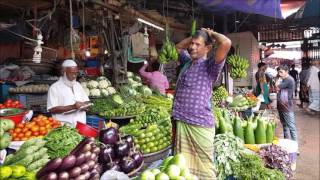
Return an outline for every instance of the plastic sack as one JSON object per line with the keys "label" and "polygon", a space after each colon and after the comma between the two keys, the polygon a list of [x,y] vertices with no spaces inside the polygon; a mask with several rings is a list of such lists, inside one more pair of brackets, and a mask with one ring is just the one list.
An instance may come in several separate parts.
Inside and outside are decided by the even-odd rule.
{"label": "plastic sack", "polygon": [[100,179],[101,180],[130,180],[130,179],[127,175],[122,172],[120,172],[113,170],[108,170],[110,171],[106,171],[105,174],[104,172]]}

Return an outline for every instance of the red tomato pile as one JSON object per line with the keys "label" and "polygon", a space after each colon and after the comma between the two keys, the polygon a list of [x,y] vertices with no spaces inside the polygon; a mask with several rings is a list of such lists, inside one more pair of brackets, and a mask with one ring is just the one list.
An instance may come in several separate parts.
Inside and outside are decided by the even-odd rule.
{"label": "red tomato pile", "polygon": [[31,138],[45,136],[51,129],[56,128],[61,126],[61,122],[58,121],[50,117],[47,117],[43,115],[39,115],[33,118],[32,118],[31,122],[21,123],[17,125],[16,125],[14,129],[10,130],[11,136],[12,134],[13,141],[25,141]]}
{"label": "red tomato pile", "polygon": [[19,101],[10,99],[8,99],[2,104],[0,104],[0,109],[5,108],[23,108],[23,106]]}

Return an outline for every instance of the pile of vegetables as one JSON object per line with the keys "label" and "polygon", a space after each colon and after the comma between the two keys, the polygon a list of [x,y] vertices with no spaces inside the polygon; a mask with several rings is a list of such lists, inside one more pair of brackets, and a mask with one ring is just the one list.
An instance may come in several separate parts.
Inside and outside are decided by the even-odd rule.
{"label": "pile of vegetables", "polygon": [[88,179],[99,180],[102,172],[102,167],[98,164],[98,160],[100,149],[96,144],[94,139],[90,138],[85,138],[69,153],[65,156],[61,157],[53,158],[41,169],[37,172],[37,179],[44,180],[54,180],[59,179],[63,180],[74,179]]}
{"label": "pile of vegetables", "polygon": [[161,107],[149,107],[142,113],[137,115],[133,122],[134,123],[142,124],[145,126],[156,123],[162,120],[170,119],[170,115],[167,110]]}
{"label": "pile of vegetables", "polygon": [[49,89],[49,85],[47,84],[41,84],[37,85],[25,85],[18,87],[12,88],[14,87],[9,88],[9,92],[12,93],[47,93]]}
{"label": "pile of vegetables", "polygon": [[20,123],[13,129],[9,131],[13,138],[13,141],[25,141],[31,138],[36,137],[41,137],[46,135],[50,130],[61,126],[61,122],[56,120],[51,117],[48,117],[41,114],[37,116],[32,118],[31,122]]}
{"label": "pile of vegetables", "polygon": [[290,179],[292,176],[291,162],[290,161],[289,154],[279,146],[275,145],[269,145],[271,146],[266,146],[261,148],[259,152],[260,157],[264,160],[265,164],[266,167],[279,170],[285,175],[286,179]]}
{"label": "pile of vegetables", "polygon": [[248,59],[245,58],[240,56],[239,53],[239,48],[237,48],[237,54],[229,56],[227,59],[227,61],[231,68],[230,71],[230,76],[234,79],[238,79],[245,78],[247,75],[247,70],[249,66],[249,62]]}
{"label": "pile of vegetables", "polygon": [[0,179],[3,180],[17,179],[22,180],[34,180],[36,179],[35,172],[31,172],[27,171],[25,167],[21,165],[11,165],[13,166],[3,165],[5,166],[0,166]]}
{"label": "pile of vegetables", "polygon": [[[141,103],[137,102],[134,98],[128,98],[130,97],[122,98],[120,95],[116,94],[115,95],[107,97],[103,99],[95,99],[92,101],[94,105],[91,107],[90,111],[99,115],[107,118],[108,119],[116,117],[120,117],[136,115],[141,113],[145,111],[145,106]],[[126,99],[126,103],[124,100],[122,99]]]}
{"label": "pile of vegetables", "polygon": [[18,151],[17,151],[13,154],[8,155],[5,160],[4,165],[11,165],[9,166],[16,165],[21,165],[25,167],[28,172],[34,171],[36,172],[41,168],[50,160],[48,155],[47,153],[47,149],[48,148],[44,147],[46,142],[43,140],[39,138],[34,138],[24,142]]}
{"label": "pile of vegetables", "polygon": [[82,138],[82,137],[75,128],[72,128],[66,125],[61,126],[61,127],[51,130],[44,138],[46,141],[45,146],[48,150],[48,153],[51,159],[57,158],[61,158],[67,155],[81,142]]}
{"label": "pile of vegetables", "polygon": [[268,120],[264,118],[259,115],[254,117],[252,116],[248,119],[246,121],[242,120],[239,116],[234,116],[229,113],[226,109],[221,108],[221,109],[215,107],[214,112],[216,120],[216,132],[219,134],[227,133],[230,132],[241,139],[247,144],[259,144],[272,143],[275,136],[275,131],[276,125],[274,121]]}
{"label": "pile of vegetables", "polygon": [[100,97],[106,97],[110,95],[117,93],[114,87],[113,88],[111,83],[106,77],[102,76],[100,78],[99,76],[96,80],[92,80],[81,82],[81,85],[88,96],[97,98]]}
{"label": "pile of vegetables", "polygon": [[198,177],[190,173],[189,169],[187,166],[187,162],[183,154],[177,154],[174,156],[170,156],[165,159],[162,163],[160,167],[160,169],[155,168],[150,170],[150,169],[143,171],[139,178],[139,179],[144,180],[148,180],[152,179],[161,180],[179,179],[180,180],[185,179],[192,180],[196,180],[199,178]]}
{"label": "pile of vegetables", "polygon": [[148,107],[161,107],[165,108],[168,112],[171,112],[172,107],[172,103],[173,103],[171,98],[168,98],[161,95],[153,95],[149,96],[143,97],[143,100],[142,100],[144,104]]}
{"label": "pile of vegetables", "polygon": [[13,129],[15,125],[13,121],[9,119],[0,119],[0,150],[7,148],[9,146],[12,139],[11,135],[8,132]]}
{"label": "pile of vegetables", "polygon": [[225,88],[224,86],[222,86],[218,87],[219,88],[213,90],[212,97],[213,104],[216,105],[220,104],[222,101],[228,97],[228,92]]}
{"label": "pile of vegetables", "polygon": [[1,102],[0,107],[0,109],[7,108],[23,108],[23,105],[17,100],[8,99],[2,104]]}
{"label": "pile of vegetables", "polygon": [[219,134],[215,136],[214,143],[214,166],[217,173],[217,178],[221,180],[227,179],[225,178],[234,174],[231,164],[235,162],[239,162],[241,157],[241,154],[244,150],[243,141],[239,138],[230,133],[225,133],[227,134]]}
{"label": "pile of vegetables", "polygon": [[247,99],[247,98],[242,95],[238,95],[232,99],[232,102],[228,101],[230,102],[229,105],[230,108],[236,111],[243,111],[248,109],[249,107],[249,103]]}
{"label": "pile of vegetables", "polygon": [[248,106],[251,107],[255,107],[257,104],[258,100],[256,96],[252,93],[247,93],[245,96],[248,102]]}
{"label": "pile of vegetables", "polygon": [[133,73],[128,71],[127,73],[128,83],[119,87],[119,92],[124,95],[131,96],[142,95],[147,96],[145,95],[150,95],[152,94],[152,90],[147,86],[142,84],[142,80],[141,80],[140,76],[136,75]]}
{"label": "pile of vegetables", "polygon": [[135,150],[134,143],[134,139],[131,135],[126,135],[121,137],[117,129],[112,127],[101,130],[99,133],[99,140],[103,145],[99,154],[98,162],[103,166],[103,172],[110,170],[122,171],[127,174],[142,166],[143,162],[143,157],[140,152]]}
{"label": "pile of vegetables", "polygon": [[233,177],[237,179],[253,179],[266,180],[270,179],[275,180],[284,180],[286,179],[283,173],[280,171],[276,169],[270,169],[265,167],[264,164],[263,160],[257,155],[256,154],[252,154],[242,153],[238,162],[231,162],[231,166],[233,171]]}

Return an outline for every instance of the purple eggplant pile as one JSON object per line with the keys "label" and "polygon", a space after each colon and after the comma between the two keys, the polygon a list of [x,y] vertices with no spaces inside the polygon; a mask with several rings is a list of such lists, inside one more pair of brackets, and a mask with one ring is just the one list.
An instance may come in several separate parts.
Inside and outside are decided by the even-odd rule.
{"label": "purple eggplant pile", "polygon": [[143,157],[141,153],[135,150],[133,136],[128,135],[121,137],[117,129],[112,127],[107,129],[101,130],[99,134],[99,141],[103,144],[101,150],[99,154],[98,161],[102,166],[103,172],[110,170],[114,170],[121,171],[127,174],[133,171],[142,165],[143,161]]}
{"label": "purple eggplant pile", "polygon": [[66,180],[70,179],[79,180],[99,180],[103,170],[101,166],[98,162],[98,158],[100,154],[100,147],[95,144],[94,138],[84,138],[71,152],[71,153],[63,158],[59,158],[53,159],[46,164],[42,169],[38,171],[37,175],[37,179],[44,180]]}

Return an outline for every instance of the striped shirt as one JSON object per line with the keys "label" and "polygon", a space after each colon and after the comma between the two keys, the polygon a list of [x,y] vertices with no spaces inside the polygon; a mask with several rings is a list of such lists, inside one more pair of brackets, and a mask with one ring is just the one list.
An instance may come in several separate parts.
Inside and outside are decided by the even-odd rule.
{"label": "striped shirt", "polygon": [[224,65],[225,61],[224,61],[219,64],[215,64],[214,59],[212,58],[205,59],[201,58],[196,61],[192,63],[192,61],[189,54],[185,50],[180,53],[180,60],[182,64],[191,64],[184,71],[180,72],[180,75],[177,84],[173,107],[173,118],[179,120],[183,121],[190,124],[202,126],[207,127],[214,127],[214,119],[211,110],[211,106],[212,86],[215,81],[217,81],[219,75]]}

